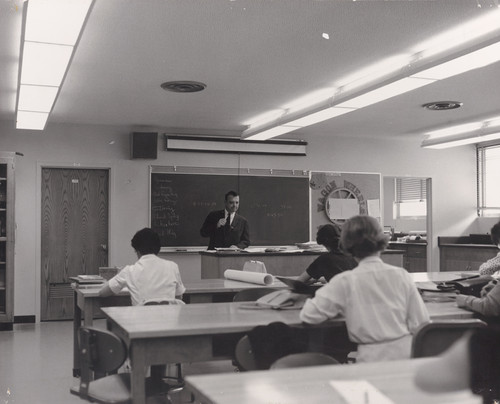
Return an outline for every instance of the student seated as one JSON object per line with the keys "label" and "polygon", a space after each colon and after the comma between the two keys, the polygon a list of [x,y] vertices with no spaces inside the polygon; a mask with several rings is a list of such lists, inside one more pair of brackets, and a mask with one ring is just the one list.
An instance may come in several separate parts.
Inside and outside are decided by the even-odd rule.
{"label": "student seated", "polygon": [[149,228],[144,228],[136,233],[132,239],[131,244],[135,251],[139,259],[135,264],[126,266],[115,276],[105,283],[99,292],[99,296],[108,296],[119,293],[125,286],[129,289],[132,305],[142,305],[149,301],[156,301],[181,299],[185,289],[181,279],[177,264],[171,261],[162,259],[157,256],[161,248],[160,239],[157,233]]}
{"label": "student seated", "polygon": [[351,218],[343,225],[340,243],[343,250],[352,255],[358,263],[357,267],[350,271],[346,271],[332,278],[329,283],[317,291],[314,298],[307,300],[300,314],[301,320],[307,323],[316,324],[337,316],[344,316],[349,337],[354,342],[358,344],[357,362],[368,362],[409,358],[411,351],[412,335],[421,324],[429,321],[429,315],[422,299],[409,273],[404,269],[384,263],[379,256],[388,243],[388,237],[384,235],[381,226],[375,218],[368,216],[356,216]]}
{"label": "student seated", "polygon": [[344,271],[352,269],[357,265],[356,261],[351,257],[344,254],[339,248],[339,243],[341,232],[339,226],[332,224],[327,224],[320,227],[317,232],[316,239],[317,243],[326,247],[328,252],[321,255],[312,262],[309,266],[298,278],[299,281],[309,283],[324,277],[327,282],[334,276]]}
{"label": "student seated", "polygon": [[[479,273],[482,275],[491,275],[500,270],[500,251],[497,255],[479,266]],[[491,237],[492,242],[500,249],[500,221],[492,227],[490,231]]]}
{"label": "student seated", "polygon": [[500,399],[500,329],[496,327],[485,327],[466,334],[441,355],[427,362],[419,367],[415,376],[415,384],[423,390],[435,393],[442,393],[470,389],[474,393],[483,396],[483,403],[488,404],[498,403]]}
{"label": "student seated", "polygon": [[492,275],[495,279],[491,281],[481,289],[480,297],[459,294],[456,298],[457,306],[463,308],[469,309],[486,317],[485,320],[489,322],[500,322],[500,285],[499,281],[500,277],[500,271],[499,271]]}

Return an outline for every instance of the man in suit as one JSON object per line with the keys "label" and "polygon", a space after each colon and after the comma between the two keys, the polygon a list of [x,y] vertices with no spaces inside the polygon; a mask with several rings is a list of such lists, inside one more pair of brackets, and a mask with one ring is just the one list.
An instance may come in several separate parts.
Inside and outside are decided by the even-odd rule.
{"label": "man in suit", "polygon": [[236,213],[239,207],[239,195],[234,191],[228,191],[225,196],[225,209],[210,212],[206,218],[200,231],[201,236],[210,238],[208,249],[213,251],[216,247],[220,248],[235,247],[243,249],[250,245],[249,228],[247,220],[242,216]]}

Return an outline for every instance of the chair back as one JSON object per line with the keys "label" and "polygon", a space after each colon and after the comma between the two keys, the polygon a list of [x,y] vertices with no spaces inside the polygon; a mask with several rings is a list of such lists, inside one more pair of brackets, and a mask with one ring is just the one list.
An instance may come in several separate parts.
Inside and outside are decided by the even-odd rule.
{"label": "chair back", "polygon": [[236,345],[235,350],[235,357],[237,365],[240,370],[246,371],[255,370],[259,369],[256,359],[254,355],[250,341],[247,334],[240,339]]}
{"label": "chair back", "polygon": [[470,330],[486,327],[486,323],[478,319],[457,319],[455,320],[449,320],[431,321],[420,326],[413,337],[411,357],[414,358],[426,357],[439,355],[447,349],[465,333]]}
{"label": "chair back", "polygon": [[255,301],[261,297],[266,295],[274,291],[279,290],[275,288],[263,287],[258,287],[256,288],[250,288],[241,290],[234,295],[233,300],[235,302],[251,301]]}
{"label": "chair back", "polygon": [[93,380],[92,371],[99,375],[115,372],[124,362],[127,356],[127,351],[124,342],[117,336],[109,331],[92,327],[82,326],[79,331],[79,349],[81,369],[80,384],[80,392],[84,395],[88,394],[89,383]]}
{"label": "chair back", "polygon": [[320,353],[316,352],[306,352],[293,354],[288,355],[277,360],[272,364],[271,363],[270,369],[278,369],[311,366],[327,365],[340,364],[337,360],[332,357],[325,354]]}

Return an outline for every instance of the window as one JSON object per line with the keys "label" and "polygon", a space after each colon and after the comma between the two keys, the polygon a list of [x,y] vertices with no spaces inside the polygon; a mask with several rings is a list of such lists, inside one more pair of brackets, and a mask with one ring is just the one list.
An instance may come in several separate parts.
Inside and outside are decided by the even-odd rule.
{"label": "window", "polygon": [[426,200],[426,178],[409,178],[395,178],[395,199],[393,213],[394,219],[403,218],[408,218],[412,217],[417,218],[425,216],[427,215],[426,209],[427,205]]}
{"label": "window", "polygon": [[478,216],[498,216],[500,213],[500,145],[477,147],[477,210]]}

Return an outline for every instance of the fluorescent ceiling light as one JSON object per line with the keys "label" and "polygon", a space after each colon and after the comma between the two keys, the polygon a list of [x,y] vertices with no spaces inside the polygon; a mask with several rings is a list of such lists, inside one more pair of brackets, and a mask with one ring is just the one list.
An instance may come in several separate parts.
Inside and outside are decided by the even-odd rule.
{"label": "fluorescent ceiling light", "polygon": [[18,109],[23,111],[44,112],[50,112],[58,91],[58,87],[37,86],[25,85],[21,85],[19,100]]}
{"label": "fluorescent ceiling light", "polygon": [[24,41],[31,41],[75,46],[77,41],[86,16],[93,0],[29,0],[27,15],[27,22]]}
{"label": "fluorescent ceiling light", "polygon": [[332,107],[320,111],[292,121],[285,124],[283,124],[287,126],[302,127],[312,125],[332,118],[338,116],[342,115],[355,110],[351,108],[342,108]]}
{"label": "fluorescent ceiling light", "polygon": [[282,125],[284,126],[278,126],[247,137],[246,140],[266,140],[287,133],[291,132],[300,128],[301,127],[286,126]]}
{"label": "fluorescent ceiling light", "polygon": [[482,127],[482,123],[478,122],[472,122],[474,123],[469,123],[450,127],[430,132],[426,133],[430,136],[429,137],[434,139],[439,138],[445,137],[453,135],[456,135],[480,129]]}
{"label": "fluorescent ceiling light", "polygon": [[411,55],[405,54],[390,57],[357,71],[350,75],[341,79],[336,82],[336,87],[343,87],[342,92],[355,89],[387,76],[400,70],[402,66],[407,65],[411,60]]}
{"label": "fluorescent ceiling light", "polygon": [[492,133],[485,135],[479,135],[470,137],[470,135],[463,137],[458,138],[454,137],[450,138],[432,139],[427,139],[423,141],[422,146],[424,148],[441,149],[459,146],[468,144],[472,144],[489,141],[493,140],[500,139],[500,133]]}
{"label": "fluorescent ceiling light", "polygon": [[20,79],[18,90],[17,120],[16,129],[34,129],[43,130],[64,78],[82,28],[93,0],[30,0],[25,3],[27,8],[25,26]]}
{"label": "fluorescent ceiling light", "polygon": [[336,88],[324,88],[319,90],[309,93],[291,102],[282,108],[288,111],[286,112],[289,114],[314,106],[314,105],[324,103],[333,97]]}
{"label": "fluorescent ceiling light", "polygon": [[31,84],[51,86],[60,86],[73,51],[73,47],[29,42],[25,42],[23,52],[23,59],[21,77],[21,84]]}
{"label": "fluorescent ceiling light", "polygon": [[22,129],[43,130],[47,121],[49,113],[42,112],[18,111],[17,118],[16,129]]}
{"label": "fluorescent ceiling light", "polygon": [[411,77],[425,78],[439,80],[447,78],[475,69],[483,67],[496,62],[500,60],[500,42],[490,45],[462,56],[428,69],[422,71],[412,75]]}
{"label": "fluorescent ceiling light", "polygon": [[408,77],[397,81],[376,89],[354,98],[336,105],[336,107],[353,108],[362,108],[382,101],[429,84],[435,81],[433,80],[412,78]]}

